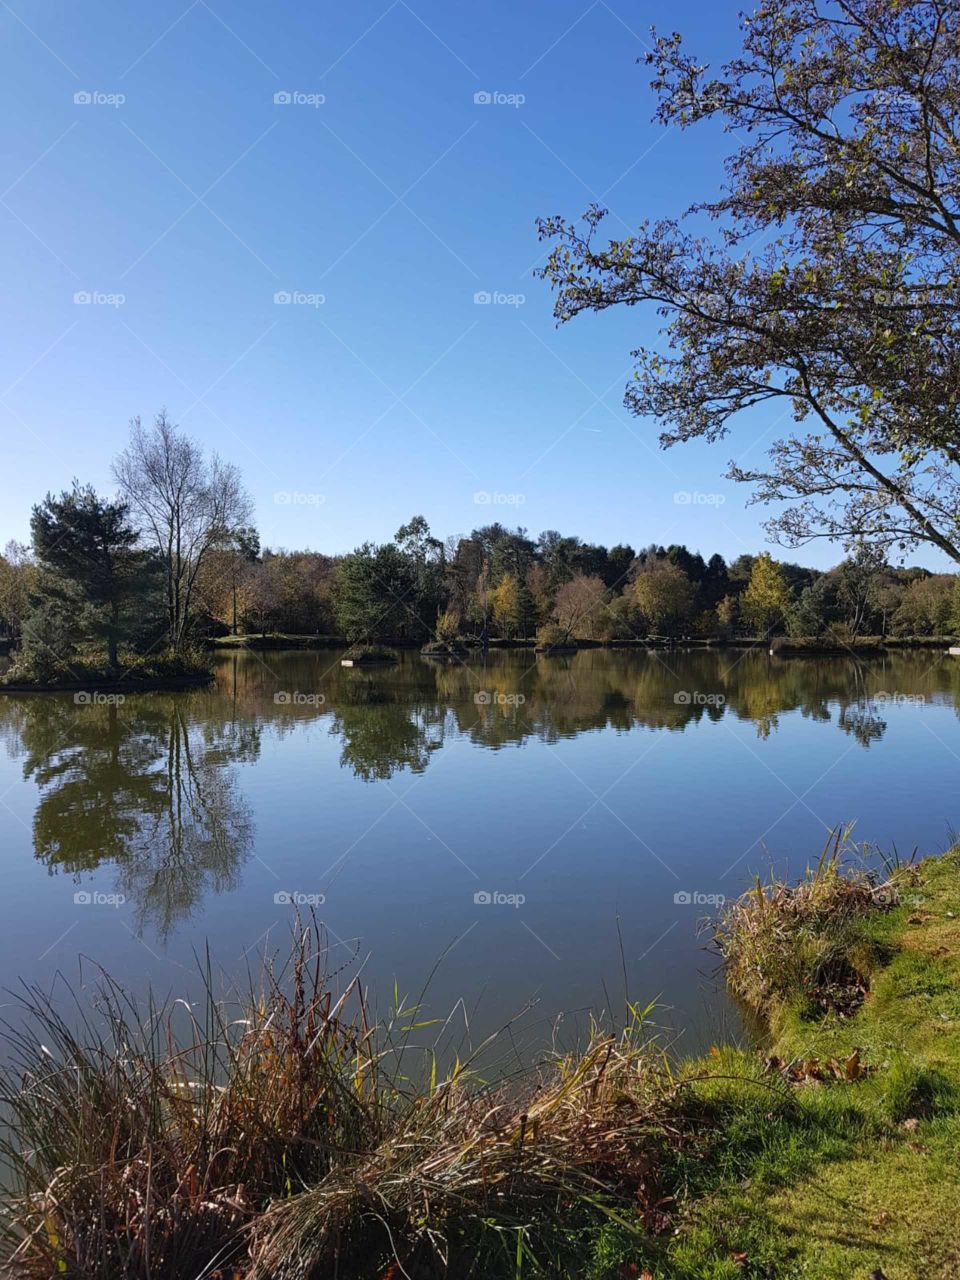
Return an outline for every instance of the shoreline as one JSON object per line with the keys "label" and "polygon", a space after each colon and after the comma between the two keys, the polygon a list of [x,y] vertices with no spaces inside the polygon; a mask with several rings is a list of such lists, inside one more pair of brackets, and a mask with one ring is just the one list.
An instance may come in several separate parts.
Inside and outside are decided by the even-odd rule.
{"label": "shoreline", "polygon": [[[774,656],[865,656],[891,651],[940,649],[945,653],[959,642],[952,637],[865,637],[845,643],[828,640],[792,639],[780,636],[771,638],[755,637],[688,637],[674,641],[663,638],[577,641],[575,648],[562,650],[564,654],[588,650],[624,650],[628,651],[669,650],[754,649],[771,651]],[[208,639],[203,643],[214,653],[249,650],[264,651],[350,648],[349,641],[339,637],[284,634],[267,636],[227,636]],[[494,639],[487,642],[487,650],[534,650],[538,641],[532,638],[511,640]],[[403,650],[422,652],[423,641],[404,638],[382,642],[387,646]],[[473,638],[456,642],[464,647],[461,656],[484,652],[481,643]]]}
{"label": "shoreline", "polygon": [[[960,847],[915,864],[886,865],[882,881],[841,862],[840,841],[796,887],[774,882],[739,899],[716,935],[727,958],[727,984],[747,994],[769,1030],[762,1049],[720,1044],[700,1058],[671,1058],[651,1028],[655,1010],[631,1006],[622,1032],[598,1026],[582,1051],[548,1056],[522,1080],[490,1084],[465,1063],[441,1079],[388,1064],[389,1028],[367,1024],[362,995],[352,983],[331,1014],[331,997],[300,926],[292,955],[293,999],[268,975],[217,1080],[203,1076],[211,1044],[224,1054],[229,1020],[212,1018],[211,1042],[185,1046],[157,1035],[139,1048],[121,988],[112,986],[119,1021],[89,1048],[44,1020],[43,1000],[31,1008],[41,1034],[2,1085],[14,1148],[14,1189],[3,1208],[20,1246],[18,1275],[30,1280],[73,1270],[92,1243],[122,1271],[127,1250],[146,1251],[155,1276],[202,1272],[216,1258],[239,1280],[276,1274],[409,1275],[411,1280],[471,1274],[495,1280],[526,1278],[717,1280],[721,1278],[950,1280],[960,1264],[954,1221],[960,1183]],[[117,1150],[118,1115],[91,1112],[91,1100],[116,1079],[117,1061],[128,1092],[103,1091],[123,1118],[124,1146]],[[153,1209],[129,1218],[129,1205],[144,1196]],[[187,1164],[199,1189],[196,1195],[183,1184]],[[30,1134],[50,1137],[39,1153]],[[81,1090],[77,1063],[89,1064]]]}
{"label": "shoreline", "polygon": [[0,680],[0,693],[22,694],[73,693],[83,692],[104,693],[129,692],[133,693],[169,690],[174,691],[206,685],[216,681],[215,672],[186,674],[180,676],[158,677],[143,679],[91,679],[87,681],[51,684],[22,683],[5,684]]}

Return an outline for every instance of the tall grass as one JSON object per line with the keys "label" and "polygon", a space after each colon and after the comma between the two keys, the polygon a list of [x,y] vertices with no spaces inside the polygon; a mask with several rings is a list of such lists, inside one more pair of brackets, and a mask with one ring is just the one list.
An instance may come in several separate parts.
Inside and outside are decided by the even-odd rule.
{"label": "tall grass", "polygon": [[895,904],[912,868],[898,859],[881,861],[881,871],[870,870],[867,850],[852,844],[849,829],[837,829],[827,840],[816,864],[794,886],[775,879],[765,884],[758,879],[752,889],[727,907],[714,927],[715,939],[724,958],[728,988],[762,1016],[784,1001],[805,1006],[811,1012],[828,1010],[848,1012],[859,1003],[866,987],[872,957],[862,929],[864,916]]}
{"label": "tall grass", "polygon": [[323,967],[321,938],[313,927],[297,931],[289,963],[266,967],[239,1002],[215,998],[208,961],[205,999],[196,1007],[181,1001],[139,1005],[104,974],[93,1009],[77,1003],[67,1017],[37,988],[20,993],[18,1016],[4,1027],[9,1061],[0,1078],[5,1193],[0,1228],[4,1274],[37,1280],[63,1275],[88,1280],[255,1277],[484,1275],[484,1258],[507,1249],[520,1260],[549,1227],[566,1229],[573,1214],[607,1217],[642,1232],[644,1206],[656,1204],[659,1154],[671,1137],[665,1104],[675,1086],[648,1038],[642,1010],[618,1036],[595,1029],[584,1052],[554,1058],[525,1080],[486,1086],[468,1061],[441,1073],[434,1056],[421,1073],[408,1071],[410,1037],[420,1023],[416,1009],[397,1008],[386,1022],[372,1023],[356,980],[335,999]]}

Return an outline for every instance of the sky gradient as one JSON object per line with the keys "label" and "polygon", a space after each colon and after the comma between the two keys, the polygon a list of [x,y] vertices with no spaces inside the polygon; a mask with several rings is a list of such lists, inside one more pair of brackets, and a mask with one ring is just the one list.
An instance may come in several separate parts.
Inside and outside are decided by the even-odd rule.
{"label": "sky gradient", "polygon": [[[762,509],[746,507],[748,491],[722,479],[729,459],[760,461],[782,409],[757,412],[724,443],[658,450],[656,424],[631,417],[621,404],[632,348],[656,335],[657,316],[640,309],[585,316],[557,331],[548,287],[531,276],[543,253],[533,225],[538,214],[576,216],[595,198],[610,208],[609,233],[622,236],[643,218],[671,215],[719,186],[728,138],[710,129],[683,134],[656,124],[643,59],[651,25],[685,30],[702,56],[718,62],[737,47],[736,4],[690,0],[678,4],[564,0],[548,5],[453,6],[434,0],[262,5],[246,0],[160,0],[152,5],[15,0],[0,4],[3,170],[0,179],[5,332],[0,354],[0,411],[7,463],[0,477],[0,539],[26,538],[31,504],[77,477],[111,492],[110,465],[137,413],[148,421],[161,406],[192,435],[242,468],[264,544],[342,553],[367,538],[383,542],[415,512],[424,514],[439,537],[495,520],[606,543],[679,542],[732,557],[763,546]],[[840,549],[819,544],[782,557],[825,566],[840,559]]]}

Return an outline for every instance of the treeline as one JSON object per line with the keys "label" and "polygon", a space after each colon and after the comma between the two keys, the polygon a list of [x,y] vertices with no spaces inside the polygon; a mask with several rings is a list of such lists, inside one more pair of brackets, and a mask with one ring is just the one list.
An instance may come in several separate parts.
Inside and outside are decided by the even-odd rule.
{"label": "treeline", "polygon": [[147,672],[190,670],[196,642],[218,635],[283,633],[340,637],[352,643],[476,639],[617,640],[688,636],[729,638],[781,634],[849,640],[862,636],[950,635],[960,631],[960,580],[954,575],[891,567],[880,552],[864,545],[827,572],[774,560],[768,552],[725,560],[719,553],[706,558],[682,545],[601,546],[550,529],[536,537],[492,522],[461,537],[436,538],[423,516],[415,516],[384,544],[366,543],[346,556],[262,548],[238,471],[203,451],[160,414],[149,429],[134,421],[130,443],[114,464],[118,495],[109,499],[76,482],[71,490],[47,497],[33,509],[30,547],[10,543],[0,561],[0,629],[18,646],[17,672],[26,679],[51,680],[84,671],[136,666]]}
{"label": "treeline", "polygon": [[214,632],[278,632],[340,636],[352,642],[467,638],[524,639],[552,631],[575,640],[607,641],[686,636],[730,638],[779,634],[853,640],[860,636],[944,636],[960,631],[960,587],[957,576],[891,567],[866,547],[826,572],[773,560],[769,553],[739,556],[729,563],[718,553],[707,559],[681,545],[651,545],[639,551],[624,543],[608,548],[548,530],[534,540],[523,528],[510,529],[496,523],[474,529],[467,537],[436,539],[422,516],[416,516],[386,544],[366,544],[342,558],[310,552],[222,550],[211,555],[201,594],[207,610],[200,624]]}

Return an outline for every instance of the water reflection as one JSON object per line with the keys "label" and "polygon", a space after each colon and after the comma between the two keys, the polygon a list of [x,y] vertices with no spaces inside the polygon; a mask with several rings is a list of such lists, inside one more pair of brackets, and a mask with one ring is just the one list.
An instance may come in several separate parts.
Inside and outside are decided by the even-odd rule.
{"label": "water reflection", "polygon": [[61,870],[75,876],[107,863],[115,865],[117,889],[133,904],[138,928],[148,923],[162,937],[189,915],[207,892],[234,888],[252,842],[253,824],[230,764],[258,758],[261,727],[250,720],[239,721],[210,713],[220,702],[206,693],[133,697],[121,706],[75,706],[70,698],[41,696],[4,703],[3,729],[14,738],[25,778],[37,784],[38,798],[33,820],[34,854],[53,873]]}
{"label": "water reflection", "polygon": [[[761,740],[777,733],[782,715],[797,711],[805,718],[834,726],[866,748],[883,737],[887,727],[886,710],[892,703],[956,705],[960,691],[960,663],[929,652],[894,653],[873,659],[778,659],[764,653],[728,650],[663,653],[590,650],[541,660],[526,652],[497,652],[460,662],[436,662],[408,652],[397,666],[363,671],[342,668],[330,653],[230,657],[220,666],[220,685],[235,706],[284,735],[300,722],[325,718],[342,743],[341,764],[365,780],[386,779],[401,770],[421,773],[451,732],[465,736],[477,745],[494,750],[534,738],[548,743],[601,729],[682,732],[704,720],[718,721],[727,716],[752,723]],[[275,701],[281,688],[290,700]]]}
{"label": "water reflection", "polygon": [[422,774],[443,744],[457,737],[487,751],[605,731],[682,733],[727,717],[753,724],[761,740],[777,734],[787,713],[834,727],[867,751],[886,735],[891,703],[958,704],[960,662],[927,652],[893,654],[866,661],[831,659],[779,660],[761,652],[646,653],[590,651],[540,660],[527,652],[496,652],[461,663],[437,663],[407,652],[395,668],[342,669],[334,651],[230,655],[219,662],[216,686],[200,692],[130,696],[123,705],[76,706],[68,696],[11,697],[0,700],[0,733],[37,793],[31,828],[35,857],[50,870],[76,876],[105,865],[114,867],[118,891],[133,905],[139,929],[148,925],[163,938],[209,894],[235,888],[254,841],[253,818],[239,779],[238,766],[258,760],[266,734],[276,740],[303,733],[302,754],[312,752],[305,730],[314,724],[339,742],[339,767],[365,782],[384,781],[400,773]]}

